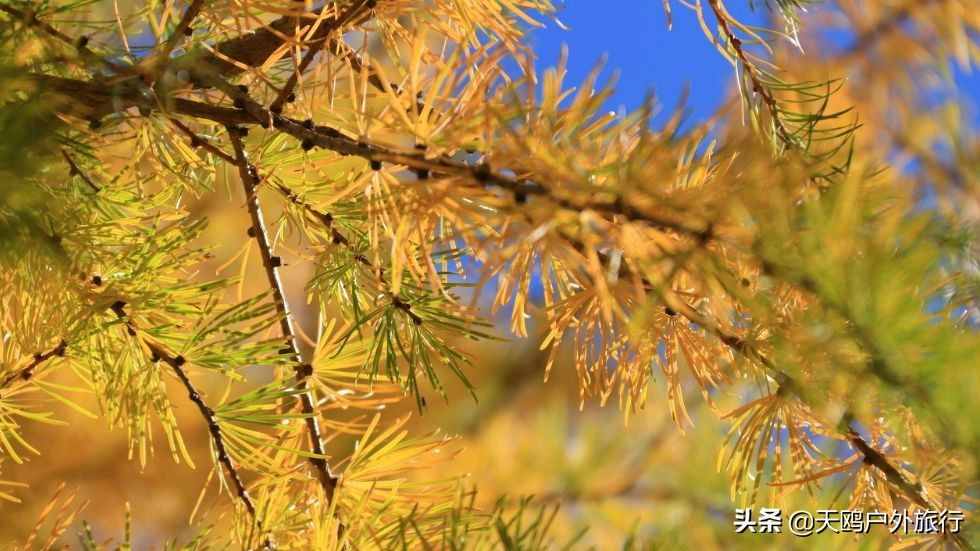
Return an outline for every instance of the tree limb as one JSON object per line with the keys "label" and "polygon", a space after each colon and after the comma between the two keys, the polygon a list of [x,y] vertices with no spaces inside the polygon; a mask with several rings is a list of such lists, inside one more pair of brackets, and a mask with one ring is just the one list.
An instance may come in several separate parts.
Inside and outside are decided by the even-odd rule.
{"label": "tree limb", "polygon": [[36,353],[28,365],[7,375],[0,383],[0,389],[6,388],[18,379],[25,381],[30,380],[34,375],[36,371],[42,364],[55,357],[64,357],[68,345],[65,340],[61,340],[58,344],[49,350],[42,353]]}
{"label": "tree limb", "polygon": [[281,112],[283,105],[293,93],[299,78],[307,69],[321,49],[329,42],[330,35],[335,31],[340,29],[350,21],[359,15],[365,8],[372,9],[377,0],[357,0],[342,14],[317,30],[316,36],[298,66],[291,74],[286,83],[270,106],[270,110],[274,112]]}
{"label": "tree limb", "polygon": [[162,46],[155,56],[164,63],[168,60],[174,49],[180,44],[184,37],[190,34],[191,30],[191,25],[194,20],[199,14],[204,4],[204,0],[193,0],[192,4],[187,8],[173,33]]}
{"label": "tree limb", "polygon": [[93,191],[97,193],[100,191],[100,187],[83,171],[80,168],[65,149],[62,149],[61,152],[66,161],[69,165],[70,169],[69,176],[78,175]]}
{"label": "tree limb", "polygon": [[231,479],[238,499],[242,502],[252,519],[258,522],[256,509],[233,460],[227,451],[221,429],[214,412],[206,403],[183,369],[186,361],[182,356],[172,354],[164,347],[140,335],[139,329],[125,310],[126,305],[125,301],[117,301],[110,308],[120,321],[124,322],[130,334],[137,338],[142,345],[150,352],[153,360],[158,361],[163,361],[171,367],[188,392],[189,398],[198,408],[207,425],[211,439],[214,445],[217,459]]}
{"label": "tree limb", "polygon": [[257,192],[259,178],[256,168],[249,161],[237,128],[228,126],[228,132],[235,151],[235,161],[245,192],[246,202],[252,223],[249,233],[257,242],[265,272],[273,295],[273,299],[280,318],[280,328],[294,362],[295,381],[298,389],[302,391],[300,399],[314,456],[310,457],[327,502],[332,502],[339,478],[334,475],[324,456],[324,451],[316,406],[312,390],[308,388],[307,380],[314,369],[303,357],[296,338],[293,317],[283,291],[279,271],[281,259],[273,254]]}

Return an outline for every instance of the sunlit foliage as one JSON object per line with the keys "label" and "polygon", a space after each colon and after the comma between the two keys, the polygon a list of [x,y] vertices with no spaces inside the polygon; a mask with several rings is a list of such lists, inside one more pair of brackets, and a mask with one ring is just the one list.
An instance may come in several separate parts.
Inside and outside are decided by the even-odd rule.
{"label": "sunlit foliage", "polygon": [[[44,458],[30,426],[72,431],[69,419],[94,418],[126,435],[124,456],[144,468],[158,452],[209,474],[190,516],[196,534],[165,544],[174,549],[536,549],[668,545],[734,548],[725,517],[732,506],[757,503],[820,507],[833,503],[872,509],[971,509],[980,453],[978,301],[978,142],[949,66],[971,71],[980,56],[980,9],[970,1],[756,1],[773,28],[754,27],[734,15],[736,0],[664,0],[667,13],[690,9],[708,41],[734,67],[734,104],[707,122],[686,123],[682,108],[659,119],[654,98],[633,114],[605,112],[612,89],[597,70],[583,82],[568,82],[565,64],[539,69],[525,39],[530,28],[562,24],[547,0],[141,1],[43,0],[0,3],[0,179],[0,507],[11,510],[32,490],[6,476],[7,466]],[[93,534],[76,493],[60,489],[21,546],[50,548],[74,537],[85,550],[131,544],[141,528],[129,525],[109,543]],[[699,531],[663,517],[663,531],[619,523],[624,498],[668,502],[714,528]],[[492,371],[500,341],[528,342],[542,354],[540,372]],[[963,533],[905,540],[874,532],[867,540],[905,546],[968,547],[974,529],[968,520]],[[577,395],[546,398],[539,378],[573,382]],[[204,466],[188,441],[188,424],[207,439]],[[727,487],[696,481],[696,466],[725,474]],[[653,470],[675,472],[687,482],[664,488]],[[499,386],[485,404],[474,400],[482,383]],[[591,512],[582,523],[563,513],[560,504]],[[534,381],[541,400],[520,398],[525,380]],[[424,428],[435,401],[451,409]],[[853,42],[843,48],[827,36],[844,32]],[[472,412],[497,409],[486,425]],[[625,421],[629,436],[607,431]]]}

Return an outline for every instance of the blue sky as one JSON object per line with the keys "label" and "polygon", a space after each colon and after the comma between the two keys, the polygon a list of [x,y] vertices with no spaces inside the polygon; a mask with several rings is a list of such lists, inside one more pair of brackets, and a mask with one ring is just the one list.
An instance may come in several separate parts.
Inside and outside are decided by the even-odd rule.
{"label": "blue sky", "polygon": [[[718,53],[702,33],[692,12],[674,1],[673,30],[667,31],[667,20],[659,0],[571,0],[561,8],[558,17],[570,30],[564,31],[550,21],[545,29],[533,31],[530,40],[539,57],[538,69],[556,65],[563,42],[569,49],[569,86],[581,82],[604,55],[606,60],[604,76],[612,76],[614,69],[619,71],[617,90],[608,107],[613,110],[623,105],[629,110],[638,108],[652,89],[664,109],[668,111],[674,107],[688,86],[689,90],[688,106],[693,120],[704,120],[721,104],[733,83],[733,69]],[[967,75],[957,67],[954,71],[961,91],[970,96],[974,105],[980,104],[980,70]],[[764,19],[764,7],[759,7],[755,13],[748,8],[748,0],[729,2],[729,10],[743,21],[761,24]],[[974,127],[980,127],[980,113],[975,109],[970,115]]]}
{"label": "blue sky", "polygon": [[[619,77],[615,95],[610,102],[609,109],[625,106],[628,111],[640,107],[650,91],[654,92],[659,104],[668,112],[674,108],[683,95],[685,88],[689,90],[688,104],[693,119],[702,120],[714,112],[724,99],[733,81],[733,70],[702,33],[691,11],[675,3],[673,11],[673,30],[668,30],[666,16],[659,0],[614,0],[602,1],[572,0],[562,7],[558,17],[570,30],[562,30],[549,21],[547,28],[533,31],[530,40],[539,57],[539,69],[554,65],[558,61],[562,44],[567,44],[569,52],[567,85],[580,83],[604,56],[606,61],[603,76],[608,77],[618,70]],[[750,20],[759,20],[759,15],[744,10],[732,10],[739,16],[748,15]]]}

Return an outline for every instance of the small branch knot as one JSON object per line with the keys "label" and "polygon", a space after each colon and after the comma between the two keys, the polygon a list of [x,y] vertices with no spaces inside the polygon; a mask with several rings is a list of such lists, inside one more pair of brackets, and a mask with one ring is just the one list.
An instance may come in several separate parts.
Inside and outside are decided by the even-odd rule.
{"label": "small branch knot", "polygon": [[312,365],[308,363],[300,364],[296,369],[296,373],[297,377],[306,378],[312,376],[314,371]]}
{"label": "small branch knot", "polygon": [[489,166],[485,163],[481,163],[473,169],[473,175],[476,180],[482,183],[486,182],[490,179],[491,171]]}
{"label": "small branch knot", "polygon": [[113,303],[109,308],[120,317],[125,317],[125,308],[127,304],[126,302],[121,300],[117,300],[117,301]]}

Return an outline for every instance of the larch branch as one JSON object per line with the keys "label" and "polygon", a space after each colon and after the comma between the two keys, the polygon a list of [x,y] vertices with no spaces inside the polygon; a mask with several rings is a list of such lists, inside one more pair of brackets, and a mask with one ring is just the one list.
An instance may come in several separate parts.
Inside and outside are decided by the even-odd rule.
{"label": "larch branch", "polygon": [[790,147],[795,147],[796,143],[790,132],[786,129],[779,114],[780,109],[772,93],[764,83],[755,66],[748,58],[743,48],[742,43],[731,28],[728,19],[720,5],[718,0],[708,0],[709,5],[726,38],[742,65],[753,86],[753,92],[758,93],[765,104],[778,134],[783,142]]}
{"label": "larch branch", "polygon": [[[713,321],[698,313],[684,301],[672,300],[667,304],[685,317],[688,321],[704,328],[706,332],[715,336],[721,342],[739,355],[764,367],[781,389],[790,393],[802,402],[807,403],[802,393],[803,387],[791,376],[780,369],[763,353],[750,342],[728,331]],[[842,435],[864,456],[865,462],[878,468],[895,487],[912,502],[927,508],[929,504],[922,491],[921,487],[911,482],[880,452],[870,444],[849,424]],[[844,419],[848,418],[849,414],[845,413]]]}
{"label": "larch branch", "polygon": [[64,357],[68,345],[65,340],[61,340],[56,346],[44,352],[34,354],[30,363],[24,367],[7,375],[0,383],[0,389],[4,389],[11,385],[14,381],[20,380],[27,381],[33,377],[40,366],[49,360],[56,357]]}
{"label": "larch branch", "polygon": [[355,248],[349,239],[335,227],[335,219],[332,214],[320,210],[301,199],[295,192],[280,184],[276,187],[288,201],[301,208],[322,224],[330,231],[331,241],[334,245],[341,246],[348,250],[356,262],[360,263],[375,275],[390,297],[392,306],[401,310],[418,326],[423,324],[424,320],[412,310],[412,305],[390,291],[390,285],[383,266],[377,266],[366,256]]}
{"label": "larch branch", "polygon": [[333,33],[340,30],[350,21],[362,12],[373,8],[377,0],[356,0],[345,12],[317,30],[315,39],[310,42],[310,46],[297,67],[291,74],[286,83],[270,106],[270,110],[274,112],[281,112],[283,105],[294,92],[300,76],[304,74],[324,45],[329,43]]}
{"label": "larch branch", "polygon": [[199,14],[204,4],[204,0],[194,0],[184,13],[173,33],[161,47],[156,55],[164,64],[176,47],[180,45],[181,41],[192,32],[191,26],[194,20]]}
{"label": "larch branch", "polygon": [[296,336],[293,317],[284,294],[279,272],[281,259],[273,254],[257,192],[260,180],[256,168],[248,159],[237,127],[228,127],[228,131],[235,153],[235,162],[244,188],[247,206],[252,222],[249,234],[256,240],[280,320],[280,329],[295,363],[294,370],[297,388],[301,391],[300,400],[306,423],[313,455],[310,459],[325,495],[327,502],[332,501],[338,482],[338,477],[334,475],[324,456],[324,450],[316,406],[312,390],[308,388],[307,380],[312,373],[312,366],[304,360]]}
{"label": "larch branch", "polygon": [[73,176],[77,175],[94,191],[97,193],[100,191],[100,187],[81,169],[65,149],[61,149],[61,153],[69,166],[69,175]]}
{"label": "larch branch", "polygon": [[[703,240],[712,238],[713,230],[710,224],[692,224],[649,212],[620,199],[606,202],[592,201],[580,201],[561,196],[541,183],[517,176],[510,176],[485,164],[470,164],[444,156],[428,158],[424,153],[403,151],[347,137],[334,128],[299,121],[270,111],[248,97],[248,94],[225,83],[224,88],[237,99],[241,108],[223,107],[181,98],[172,99],[173,112],[192,117],[210,120],[227,126],[242,125],[270,126],[290,135],[311,147],[320,147],[345,155],[357,156],[369,161],[390,163],[443,176],[458,177],[470,185],[499,187],[521,197],[536,196],[545,198],[562,208],[579,211],[589,210],[608,215],[620,215],[632,221],[645,223],[662,230],[675,232]],[[149,110],[160,110],[160,104],[140,94],[139,88],[122,86],[109,93],[98,84],[46,75],[31,75],[36,79],[45,83],[47,87],[80,100],[82,106],[96,112],[110,105],[113,98],[121,102],[123,106],[137,106]],[[79,101],[65,106],[65,110],[79,109]]]}
{"label": "larch branch", "polygon": [[256,509],[253,501],[246,488],[233,459],[227,451],[220,425],[214,412],[207,404],[189,378],[184,368],[187,360],[182,356],[173,354],[164,347],[140,335],[139,329],[126,311],[126,302],[117,300],[110,308],[120,321],[124,322],[129,333],[136,338],[150,353],[153,360],[163,361],[170,366],[188,392],[189,399],[197,406],[208,427],[209,433],[214,446],[218,462],[225,470],[231,480],[238,498],[242,503],[253,520],[258,522]]}
{"label": "larch branch", "polygon": [[207,139],[201,136],[177,118],[171,117],[169,120],[176,128],[189,137],[190,141],[189,143],[192,148],[200,147],[231,164],[236,164],[236,159],[213,144]]}
{"label": "larch branch", "polygon": [[[666,305],[692,323],[704,329],[706,333],[713,336],[738,355],[763,367],[780,389],[791,394],[803,403],[806,403],[802,385],[791,376],[782,370],[754,344],[726,329],[715,321],[699,313],[685,301],[675,298],[659,290],[650,282],[641,276],[646,288],[655,291]],[[866,463],[879,469],[894,486],[911,502],[928,509],[929,503],[920,486],[912,482],[885,456],[864,439],[848,422],[854,417],[848,412],[843,415],[846,427],[840,435],[862,454]],[[620,269],[624,276],[633,273],[627,265],[623,264]],[[565,237],[575,245],[575,240]],[[578,247],[584,247],[584,244],[578,243]]]}

